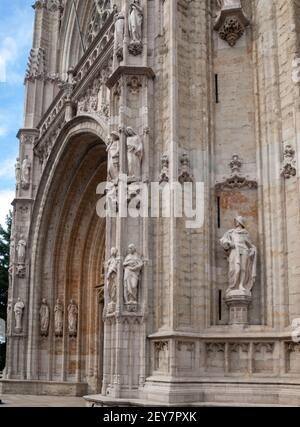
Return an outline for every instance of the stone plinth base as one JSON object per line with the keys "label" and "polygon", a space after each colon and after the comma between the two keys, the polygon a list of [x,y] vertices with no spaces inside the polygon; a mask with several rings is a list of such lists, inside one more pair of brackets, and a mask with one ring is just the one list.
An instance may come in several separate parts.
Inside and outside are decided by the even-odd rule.
{"label": "stone plinth base", "polygon": [[251,292],[236,290],[238,291],[231,291],[227,293],[225,301],[229,309],[229,325],[234,325],[247,326],[249,322],[248,313],[249,306],[252,300]]}
{"label": "stone plinth base", "polygon": [[[142,397],[138,399],[122,398],[118,399],[100,395],[85,396],[86,404],[89,407],[170,407],[180,407],[185,406],[189,407],[222,406],[231,406],[235,407],[244,406],[300,406],[300,384],[290,385],[286,383],[274,382],[262,379],[260,382],[230,381],[217,381],[209,380],[196,383],[178,385],[173,387],[181,389],[182,395],[177,394],[178,402],[170,403],[168,396],[164,396],[163,392],[170,388],[170,384],[156,383],[158,384],[151,383],[146,386]],[[191,392],[194,392],[194,400],[191,399]]]}
{"label": "stone plinth base", "polygon": [[34,381],[5,380],[4,380],[0,380],[0,394],[7,394],[30,395],[45,395],[62,396],[81,397],[87,393],[88,387],[87,383],[78,383],[56,382]]}

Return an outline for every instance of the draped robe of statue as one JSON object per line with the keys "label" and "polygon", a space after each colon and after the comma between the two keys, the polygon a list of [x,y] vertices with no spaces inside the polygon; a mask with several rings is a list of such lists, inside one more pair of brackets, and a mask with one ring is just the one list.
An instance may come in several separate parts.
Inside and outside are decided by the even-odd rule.
{"label": "draped robe of statue", "polygon": [[75,304],[73,300],[71,300],[70,304],[68,307],[68,323],[69,335],[75,337],[77,334],[77,330],[78,312],[78,308],[76,304]]}
{"label": "draped robe of statue", "polygon": [[58,301],[57,299],[56,304],[54,310],[54,318],[55,334],[56,336],[61,337],[63,334],[63,319],[64,309],[62,304],[59,299]]}
{"label": "draped robe of statue", "polygon": [[15,319],[15,329],[17,332],[21,332],[22,330],[22,323],[23,313],[25,306],[24,302],[19,298],[18,299],[18,300],[14,307]]}
{"label": "draped robe of statue", "polygon": [[116,294],[117,286],[116,281],[117,277],[118,265],[117,255],[117,251],[114,247],[112,250],[111,257],[108,261],[107,268],[107,287],[108,291],[109,303],[115,303],[116,301]]}
{"label": "draped robe of statue", "polygon": [[28,185],[30,182],[30,174],[31,164],[27,157],[25,158],[22,164],[22,182],[23,184]]}
{"label": "draped robe of statue", "polygon": [[22,235],[21,238],[18,243],[17,246],[17,261],[19,264],[23,264],[25,263],[26,255],[26,242],[23,237]]}
{"label": "draped robe of statue", "polygon": [[138,0],[133,0],[135,1],[130,4],[129,11],[129,16],[128,20],[129,28],[129,33],[131,41],[131,42],[136,43],[141,43],[142,39],[142,34],[143,14],[143,10],[141,6],[140,5]]}
{"label": "draped robe of statue", "polygon": [[115,47],[116,51],[117,51],[123,48],[124,35],[125,21],[125,17],[123,12],[121,12],[117,15],[115,25]]}
{"label": "draped robe of statue", "polygon": [[107,149],[108,153],[108,179],[116,184],[119,176],[119,136],[116,132],[112,132],[111,135],[111,140],[109,144]]}
{"label": "draped robe of statue", "polygon": [[143,154],[143,145],[141,139],[135,132],[132,128],[127,128],[126,135],[127,133],[127,150],[128,170],[128,174],[129,182],[138,182],[141,178],[141,166]]}
{"label": "draped robe of statue", "polygon": [[21,164],[19,159],[18,157],[15,165],[15,171],[16,183],[19,184],[20,184],[21,180]]}
{"label": "draped robe of statue", "polygon": [[8,301],[7,308],[7,316],[6,331],[7,335],[10,335],[12,331],[11,329],[12,319],[12,302],[10,301]]}
{"label": "draped robe of statue", "polygon": [[43,300],[40,309],[40,313],[39,311],[40,317],[40,326],[41,334],[42,336],[46,336],[48,335],[50,316],[50,312],[49,307],[46,300],[44,298]]}
{"label": "draped robe of statue", "polygon": [[132,244],[129,248],[129,253],[125,259],[124,264],[124,271],[125,269],[124,278],[124,296],[125,304],[131,304],[136,305],[138,302],[138,288],[142,267],[143,269],[143,262]]}
{"label": "draped robe of statue", "polygon": [[220,241],[221,245],[228,254],[229,268],[229,286],[227,292],[228,293],[232,291],[239,291],[251,293],[251,291],[255,283],[257,272],[256,274],[257,266],[257,249],[252,243],[248,232],[245,227],[243,219],[238,216],[235,220],[236,229],[228,230]]}

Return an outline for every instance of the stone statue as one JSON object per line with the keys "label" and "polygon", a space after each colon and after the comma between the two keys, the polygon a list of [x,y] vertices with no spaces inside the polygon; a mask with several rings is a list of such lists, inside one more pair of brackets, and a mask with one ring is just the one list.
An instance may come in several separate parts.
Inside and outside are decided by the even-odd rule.
{"label": "stone statue", "polygon": [[24,302],[19,297],[14,307],[15,319],[15,330],[17,333],[21,333],[22,331],[22,323],[23,313],[25,306]]}
{"label": "stone statue", "polygon": [[22,164],[22,179],[21,177],[22,185],[25,187],[29,185],[30,183],[30,174],[31,164],[28,158],[28,156],[26,156]]}
{"label": "stone statue", "polygon": [[241,291],[250,294],[256,280],[257,256],[257,249],[251,242],[249,234],[245,227],[245,223],[243,217],[237,216],[234,221],[235,228],[227,232],[219,242],[229,256],[228,258],[229,262],[229,287],[227,291],[227,294],[233,291]]}
{"label": "stone statue", "polygon": [[115,25],[115,50],[117,58],[121,61],[123,60],[123,46],[124,38],[125,20],[125,16],[123,12],[121,12],[116,16]]}
{"label": "stone statue", "polygon": [[109,303],[116,303],[117,293],[117,280],[118,262],[117,258],[118,252],[116,248],[112,248],[111,251],[111,256],[107,263],[107,286],[109,301]]}
{"label": "stone statue", "polygon": [[19,157],[18,159],[17,157],[15,167],[15,171],[16,183],[19,184],[20,184],[21,180],[21,165]]}
{"label": "stone statue", "polygon": [[21,234],[20,239],[17,245],[17,260],[18,264],[23,265],[25,264],[26,254],[26,248],[27,244],[25,238],[24,240],[24,235],[22,235]]}
{"label": "stone statue", "polygon": [[78,312],[78,308],[74,300],[71,300],[69,305],[68,308],[68,326],[69,336],[71,337],[75,337],[77,336],[77,332]]}
{"label": "stone statue", "polygon": [[142,51],[142,36],[143,14],[143,10],[140,4],[140,0],[134,0],[129,7],[129,12],[128,21],[130,41],[129,50],[133,55],[139,55]]}
{"label": "stone statue", "polygon": [[107,148],[108,154],[108,180],[112,182],[117,183],[119,176],[119,135],[117,132],[113,131],[111,135],[110,141]]}
{"label": "stone statue", "polygon": [[12,331],[11,330],[12,312],[12,302],[10,299],[7,304],[7,317],[6,330],[6,334],[9,335],[10,335]]}
{"label": "stone statue", "polygon": [[141,272],[143,267],[143,261],[137,253],[136,247],[132,244],[128,248],[128,254],[123,264],[125,272],[124,273],[124,296],[125,304],[130,305],[137,305],[138,301],[138,287],[140,279]]}
{"label": "stone statue", "polygon": [[55,335],[58,337],[62,337],[63,335],[63,320],[64,310],[63,305],[59,299],[57,299],[56,304],[54,308],[54,319]]}
{"label": "stone statue", "polygon": [[135,182],[139,182],[141,179],[141,166],[143,155],[143,144],[141,139],[131,127],[126,128],[127,144],[127,149],[128,171],[128,182],[130,183]]}
{"label": "stone statue", "polygon": [[14,262],[15,254],[15,237],[16,236],[12,235],[10,243],[10,250],[9,263],[11,266]]}
{"label": "stone statue", "polygon": [[39,316],[40,314],[40,328],[41,336],[47,337],[48,335],[49,328],[50,314],[50,310],[46,299],[43,299],[42,302],[40,309]]}

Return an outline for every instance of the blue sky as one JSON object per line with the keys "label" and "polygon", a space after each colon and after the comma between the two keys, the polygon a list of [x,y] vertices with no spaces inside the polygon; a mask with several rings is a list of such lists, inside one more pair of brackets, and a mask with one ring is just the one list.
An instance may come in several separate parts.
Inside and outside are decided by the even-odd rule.
{"label": "blue sky", "polygon": [[0,224],[4,224],[5,217],[10,208],[10,204],[14,197],[15,187],[14,166],[18,151],[18,142],[16,135],[23,122],[24,90],[24,78],[28,59],[28,55],[31,48],[32,42],[34,11],[31,7],[35,0],[0,0]]}

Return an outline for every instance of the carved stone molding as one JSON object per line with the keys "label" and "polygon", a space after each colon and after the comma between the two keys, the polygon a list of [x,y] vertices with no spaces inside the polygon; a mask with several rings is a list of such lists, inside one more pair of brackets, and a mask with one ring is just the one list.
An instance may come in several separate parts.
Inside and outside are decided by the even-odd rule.
{"label": "carved stone molding", "polygon": [[169,159],[168,155],[164,154],[161,158],[161,171],[159,179],[159,183],[162,184],[163,182],[168,183],[169,181]]}
{"label": "carved stone molding", "polygon": [[169,342],[167,341],[156,341],[158,342],[154,342],[154,370],[162,372],[167,373],[169,369]]}
{"label": "carved stone molding", "polygon": [[183,154],[182,154],[179,160],[180,161],[179,174],[178,181],[182,184],[186,183],[190,183],[194,182],[194,178],[191,171],[190,160],[187,154],[185,153]]}
{"label": "carved stone molding", "polygon": [[49,11],[52,12],[62,11],[63,9],[63,7],[62,0],[36,0],[33,6],[32,5],[33,9],[37,10],[44,9]]}
{"label": "carved stone molding", "polygon": [[234,154],[230,163],[229,162],[229,166],[231,170],[231,174],[227,177],[223,177],[223,180],[216,183],[216,191],[218,192],[226,190],[247,188],[252,189],[257,189],[258,185],[256,180],[247,176],[246,176],[241,173],[241,169],[243,165],[243,160],[236,154]]}
{"label": "carved stone molding", "polygon": [[286,145],[284,152],[284,157],[283,164],[281,170],[281,176],[285,178],[285,179],[289,179],[296,176],[297,174],[296,161],[295,157],[296,153],[292,145]]}
{"label": "carved stone molding", "polygon": [[275,344],[273,343],[263,342],[259,342],[261,343],[254,343],[254,352],[257,353],[262,353],[264,352],[272,354],[274,352]]}
{"label": "carved stone molding", "polygon": [[219,34],[220,38],[228,43],[232,47],[234,47],[239,39],[244,35],[246,27],[251,23],[243,11],[240,0],[225,0],[219,2],[221,9],[220,13],[215,24],[214,28]]}
{"label": "carved stone molding", "polygon": [[62,82],[60,75],[58,73],[54,73],[48,72],[46,64],[46,54],[45,49],[40,47],[38,48],[32,48],[29,55],[28,64],[25,76],[25,82],[28,81],[33,82],[37,80],[47,82],[56,83],[58,84]]}
{"label": "carved stone molding", "polygon": [[225,353],[225,344],[223,343],[206,343],[206,352],[207,354],[212,353]]}
{"label": "carved stone molding", "polygon": [[94,7],[87,28],[85,32],[86,36],[85,40],[85,44],[88,48],[97,36],[99,32],[106,22],[111,15],[117,12],[116,6],[112,6],[113,0],[94,0]]}
{"label": "carved stone molding", "polygon": [[139,94],[140,90],[140,89],[142,86],[141,78],[137,76],[131,76],[133,77],[129,77],[127,81],[128,81],[127,85],[131,94],[134,95],[135,95]]}

